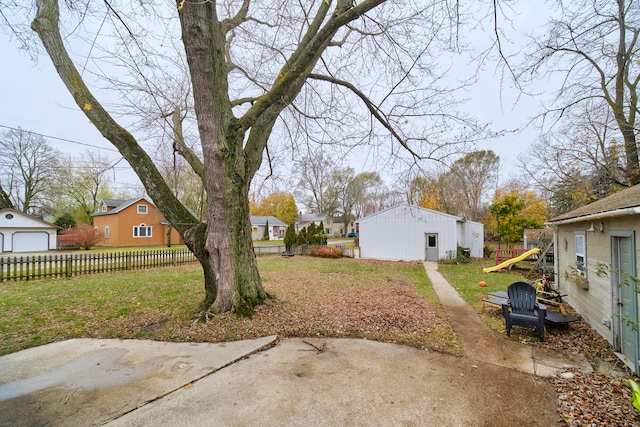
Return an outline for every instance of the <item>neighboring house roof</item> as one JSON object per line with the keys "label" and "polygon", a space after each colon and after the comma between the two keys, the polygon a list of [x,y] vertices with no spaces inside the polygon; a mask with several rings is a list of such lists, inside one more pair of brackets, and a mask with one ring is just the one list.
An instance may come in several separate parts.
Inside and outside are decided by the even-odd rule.
{"label": "neighboring house roof", "polygon": [[26,214],[20,211],[10,208],[0,209],[0,215],[4,219],[4,215],[11,214],[15,216],[19,216],[35,222],[42,226],[42,228],[48,228],[61,229],[61,227],[46,221],[38,217],[32,215]]}
{"label": "neighboring house roof", "polygon": [[250,221],[252,226],[265,226],[268,220],[269,226],[287,226],[287,224],[273,216],[250,216]]}
{"label": "neighboring house roof", "polygon": [[339,223],[344,223],[345,216],[344,215],[340,215],[338,216],[334,216],[334,222]]}
{"label": "neighboring house roof", "polygon": [[466,222],[480,224],[476,222],[464,219],[460,217],[453,215],[420,207],[414,205],[410,205],[406,203],[401,203],[396,205],[382,210],[360,219],[356,222],[360,223],[365,222],[378,215],[384,212],[401,208],[406,208],[411,210],[415,212],[420,212],[420,211],[432,213],[443,216],[444,217],[448,217],[458,222]]}
{"label": "neighboring house roof", "polygon": [[124,202],[125,202],[129,200],[137,200],[135,199],[129,199],[125,200],[119,199],[102,199],[102,202],[108,207],[114,208],[115,207],[119,206]]}
{"label": "neighboring house roof", "polygon": [[145,197],[138,198],[124,200],[112,199],[103,199],[100,204],[99,210],[103,203],[108,207],[113,208],[106,212],[98,211],[92,214],[92,216],[108,215],[115,214],[136,203],[143,200],[152,205],[155,206],[150,200]]}
{"label": "neighboring house roof", "polygon": [[554,235],[554,230],[550,228],[544,229],[525,229],[524,232],[527,241],[531,242],[543,240],[552,240]]}
{"label": "neighboring house roof", "polygon": [[328,213],[309,213],[307,214],[301,214],[298,218],[300,223],[301,223],[310,222],[308,223],[315,222],[326,221],[328,217]]}
{"label": "neighboring house roof", "polygon": [[640,214],[640,184],[639,184],[574,210],[547,221],[551,224],[559,224],[599,218],[625,215],[632,214]]}

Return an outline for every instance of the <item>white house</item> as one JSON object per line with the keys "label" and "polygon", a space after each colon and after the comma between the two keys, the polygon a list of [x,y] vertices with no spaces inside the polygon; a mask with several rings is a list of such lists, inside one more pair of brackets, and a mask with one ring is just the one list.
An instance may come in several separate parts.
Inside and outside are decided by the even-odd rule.
{"label": "white house", "polygon": [[52,250],[56,250],[57,238],[57,226],[41,219],[21,212],[13,209],[2,209],[0,212],[0,252],[36,252]]}
{"label": "white house", "polygon": [[636,374],[640,374],[640,345],[638,280],[640,259],[640,184],[552,219],[546,223],[555,229],[555,282],[561,292],[568,295],[567,300],[578,313],[597,331],[611,343],[618,355]]}
{"label": "white house", "polygon": [[360,257],[367,258],[401,260],[437,260],[456,256],[458,246],[470,251],[470,256],[482,258],[483,254],[484,238],[484,225],[455,216],[407,204],[400,204],[366,217],[359,220],[359,235]]}
{"label": "white house", "polygon": [[287,228],[287,224],[273,216],[251,216],[250,220],[252,228],[252,240],[260,240],[264,238],[265,233],[265,229],[268,225],[269,240],[274,240],[283,239]]}

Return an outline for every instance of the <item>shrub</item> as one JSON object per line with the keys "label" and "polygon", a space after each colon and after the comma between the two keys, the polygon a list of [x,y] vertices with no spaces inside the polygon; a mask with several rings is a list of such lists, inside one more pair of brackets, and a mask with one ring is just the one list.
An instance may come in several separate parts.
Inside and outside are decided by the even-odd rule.
{"label": "shrub", "polygon": [[466,264],[470,262],[470,258],[464,254],[463,248],[462,247],[458,245],[457,247],[456,256],[456,261],[455,259],[456,264]]}
{"label": "shrub", "polygon": [[68,228],[62,232],[63,239],[65,243],[74,245],[88,250],[99,242],[104,238],[103,233],[99,232],[97,228],[78,222],[75,229]]}
{"label": "shrub", "polygon": [[456,251],[450,250],[446,252],[446,257],[440,260],[441,263],[446,264],[466,264],[470,262],[470,258],[465,255],[462,247],[458,246],[457,247]]}
{"label": "shrub", "polygon": [[343,257],[343,252],[341,248],[335,247],[331,248],[314,246],[310,249],[309,254],[311,256],[326,258],[339,258]]}

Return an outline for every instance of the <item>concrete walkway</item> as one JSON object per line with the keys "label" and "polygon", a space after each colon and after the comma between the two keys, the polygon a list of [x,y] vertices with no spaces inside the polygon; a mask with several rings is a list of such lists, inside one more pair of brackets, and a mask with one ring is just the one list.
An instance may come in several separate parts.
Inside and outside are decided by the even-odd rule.
{"label": "concrete walkway", "polygon": [[584,372],[591,372],[593,367],[581,356],[568,356],[561,353],[542,349],[510,340],[500,336],[487,325],[476,311],[469,305],[437,270],[438,265],[434,262],[424,262],[425,268],[442,305],[450,320],[456,335],[460,338],[466,357],[509,368],[544,377],[554,376],[570,368],[577,368]]}

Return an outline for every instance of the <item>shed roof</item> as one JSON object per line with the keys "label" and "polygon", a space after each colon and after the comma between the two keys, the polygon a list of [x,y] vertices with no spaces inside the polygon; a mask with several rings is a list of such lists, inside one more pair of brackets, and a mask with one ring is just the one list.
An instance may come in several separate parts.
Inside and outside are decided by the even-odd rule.
{"label": "shed roof", "polygon": [[557,223],[570,222],[573,220],[577,220],[593,218],[637,213],[640,214],[640,184],[639,184],[614,194],[559,216],[548,221],[548,223]]}
{"label": "shed roof", "polygon": [[404,203],[399,204],[382,210],[360,219],[356,222],[360,223],[365,222],[384,212],[395,210],[403,208],[407,208],[415,211],[419,211],[426,212],[438,215],[449,218],[458,222],[466,222],[475,223],[477,222],[466,220],[463,218],[453,215],[417,206]]}

